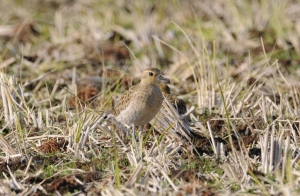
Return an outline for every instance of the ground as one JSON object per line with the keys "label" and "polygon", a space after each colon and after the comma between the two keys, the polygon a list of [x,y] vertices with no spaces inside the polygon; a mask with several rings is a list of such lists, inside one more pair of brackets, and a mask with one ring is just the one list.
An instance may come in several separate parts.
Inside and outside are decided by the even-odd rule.
{"label": "ground", "polygon": [[[4,0],[0,6],[1,15],[0,22],[0,110],[0,195],[196,195],[299,195],[299,141],[300,127],[299,119],[300,87],[299,83],[300,53],[300,2],[291,0],[221,1],[172,0],[164,2],[152,1],[92,0],[80,1],[58,0],[39,1],[29,0]],[[103,116],[118,102],[124,92],[139,82],[142,70],[147,67],[158,67],[170,81],[171,95],[185,102],[188,110],[188,118],[183,118],[172,104],[166,100],[158,116],[138,134],[138,126],[135,131]]]}

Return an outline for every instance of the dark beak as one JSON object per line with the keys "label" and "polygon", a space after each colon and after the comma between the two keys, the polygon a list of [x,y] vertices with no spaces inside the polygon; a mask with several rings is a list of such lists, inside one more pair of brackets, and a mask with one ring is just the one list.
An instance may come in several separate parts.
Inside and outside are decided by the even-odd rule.
{"label": "dark beak", "polygon": [[164,77],[160,75],[159,78],[160,82],[165,83],[169,83],[171,81],[169,79]]}

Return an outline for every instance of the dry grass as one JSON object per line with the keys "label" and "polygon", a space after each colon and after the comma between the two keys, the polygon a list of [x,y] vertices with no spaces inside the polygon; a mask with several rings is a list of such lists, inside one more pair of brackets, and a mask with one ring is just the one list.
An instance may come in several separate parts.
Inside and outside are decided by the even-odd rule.
{"label": "dry grass", "polygon": [[[74,1],[53,0],[45,1],[5,1],[0,6],[1,15],[0,24],[0,92],[1,96],[0,173],[0,195],[30,195],[63,194],[119,195],[298,195],[300,175],[299,168],[299,127],[299,76],[300,4],[296,1],[267,0],[253,1],[172,1],[168,2],[132,1]],[[136,142],[130,130],[111,119],[103,119],[102,113],[113,106],[123,92],[135,83],[142,69],[151,66],[159,67],[171,81],[171,92],[186,102],[190,113],[190,122],[183,118],[167,100],[157,119],[153,120]]]}

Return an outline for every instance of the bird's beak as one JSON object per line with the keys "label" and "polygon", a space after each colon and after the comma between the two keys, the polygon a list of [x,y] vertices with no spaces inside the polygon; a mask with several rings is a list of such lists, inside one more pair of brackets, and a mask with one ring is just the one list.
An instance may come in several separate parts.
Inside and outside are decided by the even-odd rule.
{"label": "bird's beak", "polygon": [[165,83],[169,83],[171,81],[169,79],[164,77],[160,75],[159,78],[160,82]]}

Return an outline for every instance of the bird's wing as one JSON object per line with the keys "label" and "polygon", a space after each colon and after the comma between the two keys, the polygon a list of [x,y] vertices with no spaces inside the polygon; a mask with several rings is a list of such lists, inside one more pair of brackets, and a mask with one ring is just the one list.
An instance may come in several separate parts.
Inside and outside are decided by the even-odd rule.
{"label": "bird's wing", "polygon": [[175,96],[171,94],[165,93],[164,92],[164,96],[167,97],[174,107],[175,107],[179,114],[181,114],[181,115],[186,113],[187,111],[186,105],[184,101],[181,99],[179,99]]}
{"label": "bird's wing", "polygon": [[128,106],[130,102],[130,101],[134,95],[134,93],[138,87],[140,85],[136,85],[134,86],[127,91],[121,98],[118,103],[111,112],[111,114],[113,114],[115,116],[119,115],[121,111],[126,109]]}

